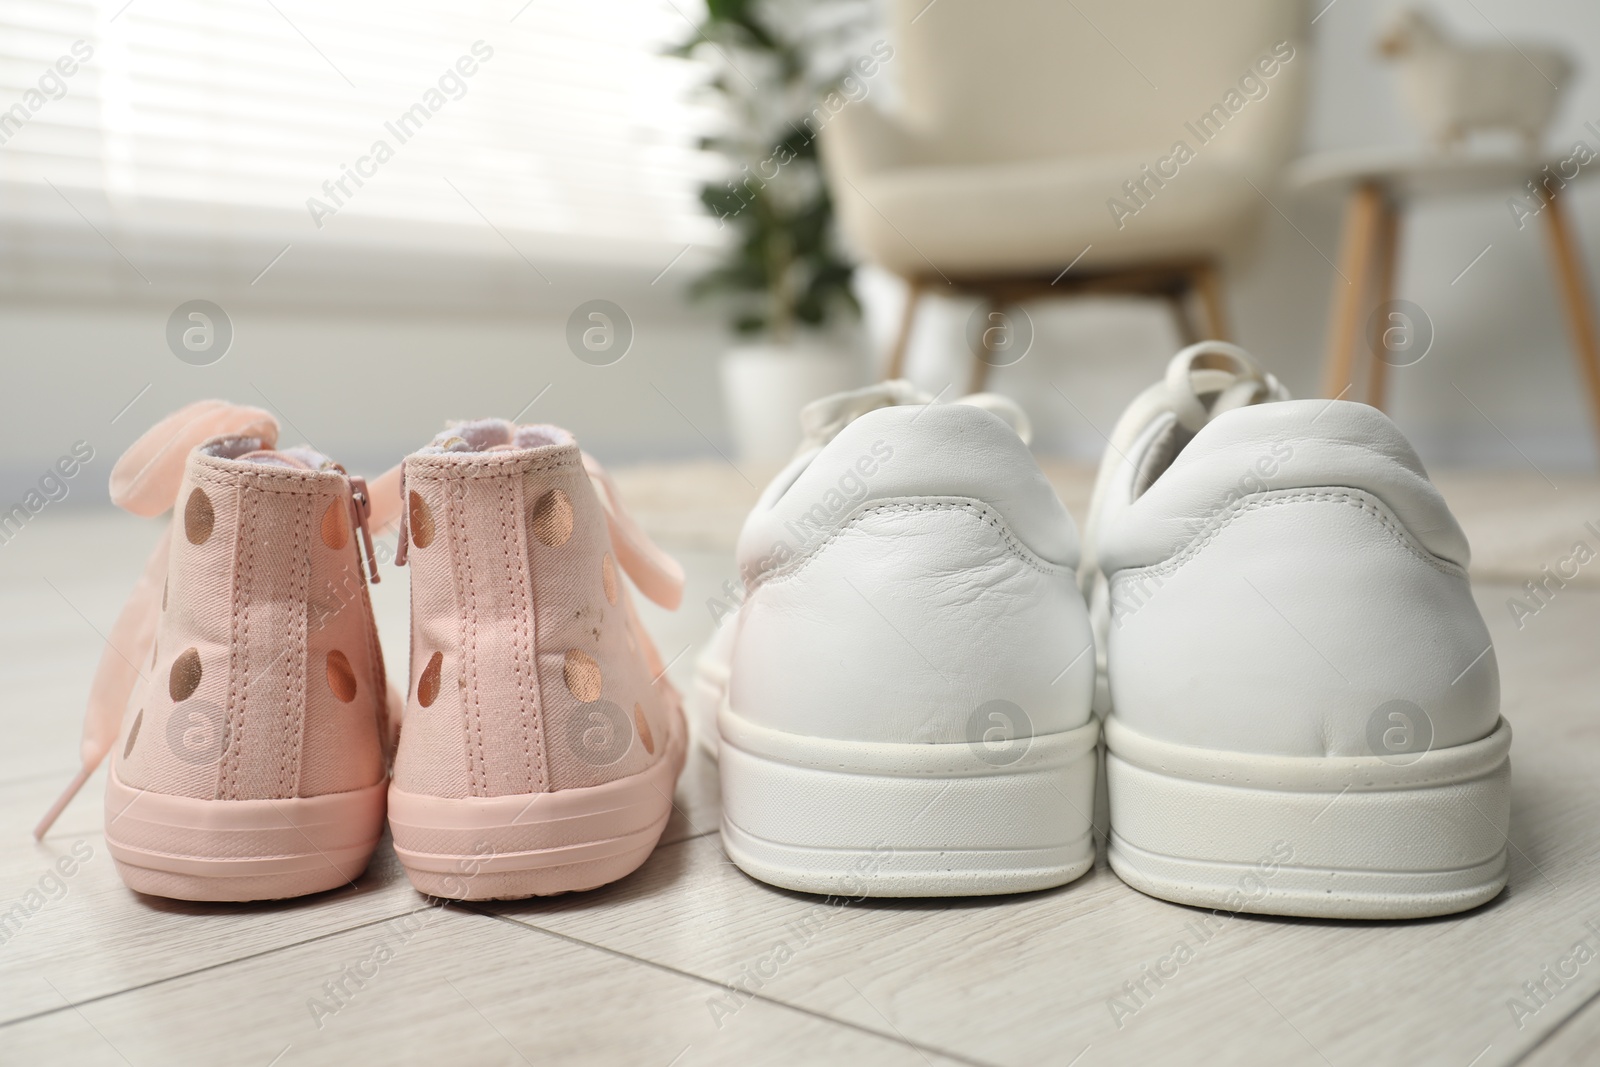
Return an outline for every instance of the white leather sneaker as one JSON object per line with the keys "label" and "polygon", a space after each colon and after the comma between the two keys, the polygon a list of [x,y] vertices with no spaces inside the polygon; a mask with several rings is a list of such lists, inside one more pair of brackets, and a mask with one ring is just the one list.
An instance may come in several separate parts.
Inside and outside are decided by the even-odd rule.
{"label": "white leather sneaker", "polygon": [[[718,758],[717,716],[726,695],[737,627],[737,606],[743,602],[743,592],[726,582],[723,591],[735,600],[731,610],[720,597],[712,611],[716,620],[714,633],[696,659],[695,672],[685,703],[692,740],[714,761]],[[794,459],[808,459],[833,440],[850,421],[868,412],[884,407],[931,404],[937,399],[900,378],[826,397],[806,405],[800,413],[802,435]],[[1024,411],[1011,400],[996,394],[981,393],[964,396],[957,402],[989,411],[1009,423],[1025,445],[1031,441],[1032,427]]]}
{"label": "white leather sneaker", "polygon": [[1108,687],[1098,697],[1106,728],[1112,867],[1129,885],[1160,898],[1233,912],[1385,919],[1447,914],[1494,898],[1506,882],[1510,729],[1500,716],[1497,661],[1466,576],[1469,553],[1464,535],[1409,444],[1385,415],[1364,404],[1322,400],[1294,401],[1239,348],[1210,341],[1178,353],[1164,382],[1141,395],[1118,426],[1097,483],[1086,535],[1084,578],[1102,636]]}
{"label": "white leather sneaker", "polygon": [[1080,551],[1072,522],[1018,434],[1020,411],[994,397],[953,404],[912,403],[909,385],[892,383],[814,404],[807,412],[809,446],[767,487],[741,534],[737,555],[745,585],[718,722],[725,850],[742,870],[773,885],[809,892],[881,896],[945,896],[1029,891],[1062,884],[1088,871],[1095,855],[1090,829],[1098,724],[1091,712],[1094,655],[1085,605],[1073,579]]}

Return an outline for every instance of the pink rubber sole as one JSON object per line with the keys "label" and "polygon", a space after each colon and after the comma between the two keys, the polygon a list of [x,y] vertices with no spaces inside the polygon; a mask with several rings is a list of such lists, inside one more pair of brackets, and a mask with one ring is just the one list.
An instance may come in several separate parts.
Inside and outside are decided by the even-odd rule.
{"label": "pink rubber sole", "polygon": [[234,801],[182,797],[140,790],[123,784],[113,771],[107,780],[105,840],[121,878],[134,891],[176,899],[237,902],[287,898],[328,890],[350,882],[364,871],[382,833],[387,780],[360,790],[317,797]]}
{"label": "pink rubber sole", "polygon": [[669,819],[673,793],[686,756],[686,732],[681,715],[675,717],[663,757],[639,774],[594,787],[498,797],[443,798],[389,789],[389,818],[396,853],[416,890],[433,896],[467,900],[518,899],[592,889],[619,879],[637,870],[654,848]]}

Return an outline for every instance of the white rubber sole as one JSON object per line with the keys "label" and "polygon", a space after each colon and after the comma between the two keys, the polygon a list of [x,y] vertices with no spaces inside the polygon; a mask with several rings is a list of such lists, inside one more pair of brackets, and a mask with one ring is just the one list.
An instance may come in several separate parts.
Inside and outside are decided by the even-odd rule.
{"label": "white rubber sole", "polygon": [[1178,903],[1235,912],[1350,919],[1404,919],[1448,914],[1469,909],[1494,898],[1506,884],[1511,731],[1503,719],[1489,736],[1473,743],[1428,751],[1405,765],[1377,757],[1287,757],[1221,752],[1171,744],[1134,732],[1112,716],[1106,718],[1107,770],[1112,826],[1109,857],[1113,870],[1134,889]]}
{"label": "white rubber sole", "polygon": [[157,793],[127,786],[112,769],[107,782],[105,840],[119,873],[129,888],[142,893],[183,900],[237,902],[289,898],[329,890],[351,882],[363,873],[383,831],[387,779],[361,790],[305,798],[234,800],[199,799]]}
{"label": "white rubber sole", "polygon": [[1036,737],[1014,761],[997,766],[968,744],[905,744],[846,742],[798,735],[758,726],[732,712],[725,702],[719,714],[724,850],[750,876],[779,887],[811,893],[880,897],[968,896],[1025,892],[1063,885],[1089,871],[1095,858],[1091,824],[1099,727],[1097,719],[1071,731]]}

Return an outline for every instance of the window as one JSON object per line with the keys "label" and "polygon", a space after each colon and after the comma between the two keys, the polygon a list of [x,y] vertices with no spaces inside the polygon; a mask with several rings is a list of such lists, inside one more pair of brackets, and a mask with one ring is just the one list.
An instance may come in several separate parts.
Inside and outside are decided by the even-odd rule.
{"label": "window", "polygon": [[689,28],[672,2],[643,0],[455,0],[347,0],[333,5],[296,0],[0,0],[0,224],[15,238],[47,204],[62,218],[64,197],[96,225],[123,233],[276,234],[275,240],[425,247],[482,238],[486,222],[529,257],[570,251],[589,259],[662,261],[660,251],[713,239],[695,195],[709,163],[694,145],[708,119],[688,89],[700,74],[691,63],[661,54]]}

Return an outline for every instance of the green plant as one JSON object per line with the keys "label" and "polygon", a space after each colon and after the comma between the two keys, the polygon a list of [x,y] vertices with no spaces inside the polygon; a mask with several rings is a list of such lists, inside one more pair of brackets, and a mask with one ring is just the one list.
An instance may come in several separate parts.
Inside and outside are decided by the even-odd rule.
{"label": "green plant", "polygon": [[708,0],[706,16],[674,53],[707,60],[713,72],[705,87],[721,102],[726,126],[700,143],[728,161],[729,178],[702,186],[700,201],[732,234],[724,260],[692,283],[691,297],[725,299],[731,307],[733,328],[741,335],[763,335],[787,343],[799,328],[823,329],[843,314],[853,318],[861,311],[851,288],[854,265],[838,248],[830,194],[820,172],[816,135],[829,112],[816,106],[846,74],[844,45],[864,27],[864,3],[784,4],[770,0]]}

